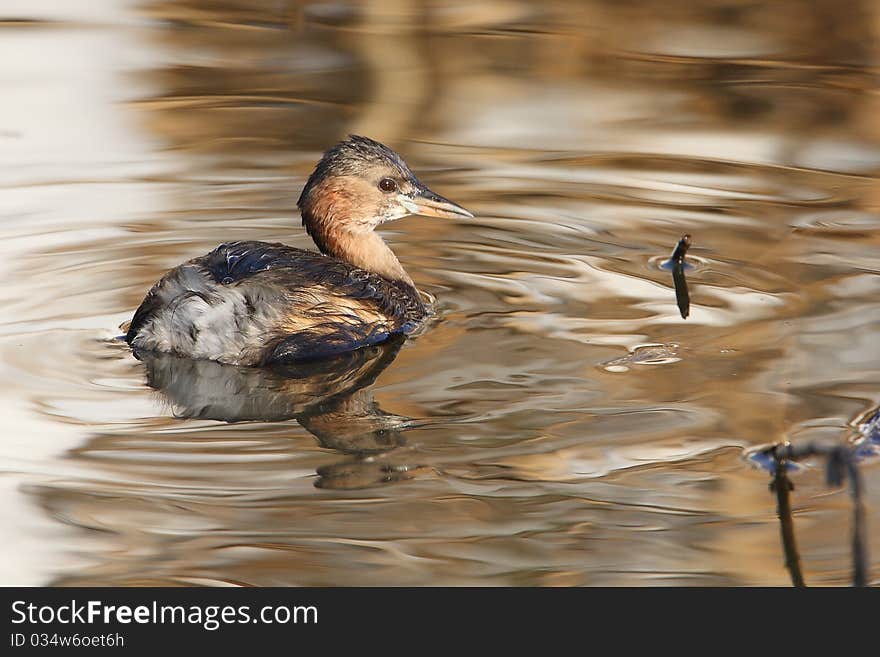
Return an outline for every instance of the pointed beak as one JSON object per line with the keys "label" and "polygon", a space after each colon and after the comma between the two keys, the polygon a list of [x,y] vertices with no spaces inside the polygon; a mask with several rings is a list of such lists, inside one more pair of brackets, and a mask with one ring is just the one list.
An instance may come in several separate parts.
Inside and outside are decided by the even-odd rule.
{"label": "pointed beak", "polygon": [[436,194],[426,187],[420,186],[412,196],[406,195],[401,195],[401,201],[404,206],[411,213],[424,216],[450,218],[474,218],[473,214],[454,202]]}

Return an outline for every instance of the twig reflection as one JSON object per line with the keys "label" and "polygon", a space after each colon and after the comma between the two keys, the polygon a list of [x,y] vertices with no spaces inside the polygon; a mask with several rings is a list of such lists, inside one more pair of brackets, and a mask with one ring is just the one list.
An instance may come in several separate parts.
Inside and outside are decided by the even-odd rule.
{"label": "twig reflection", "polygon": [[688,286],[685,275],[685,271],[688,266],[685,261],[686,254],[691,245],[691,236],[687,233],[678,242],[669,260],[662,265],[664,268],[671,269],[675,291],[677,304],[682,318],[686,319],[689,315],[690,301]]}

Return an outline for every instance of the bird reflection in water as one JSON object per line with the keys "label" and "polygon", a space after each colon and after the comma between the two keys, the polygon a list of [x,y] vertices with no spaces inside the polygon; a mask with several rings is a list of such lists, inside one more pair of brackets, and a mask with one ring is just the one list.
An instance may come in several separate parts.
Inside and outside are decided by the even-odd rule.
{"label": "bird reflection in water", "polygon": [[334,358],[259,368],[242,367],[151,352],[135,352],[136,357],[146,365],[147,385],[161,392],[177,417],[207,419],[228,422],[256,421],[279,422],[293,419],[317,438],[322,447],[339,451],[354,458],[318,468],[316,486],[321,488],[352,489],[411,479],[423,466],[392,462],[387,458],[390,453],[406,443],[402,432],[414,425],[413,419],[384,412],[374,400],[370,388],[382,371],[395,359],[404,340],[401,335],[382,344],[346,353]]}

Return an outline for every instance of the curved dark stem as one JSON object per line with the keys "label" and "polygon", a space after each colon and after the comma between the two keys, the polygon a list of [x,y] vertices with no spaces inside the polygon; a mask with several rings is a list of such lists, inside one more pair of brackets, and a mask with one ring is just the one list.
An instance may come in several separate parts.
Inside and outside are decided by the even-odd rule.
{"label": "curved dark stem", "polygon": [[806,587],[801,568],[799,555],[796,544],[790,495],[793,485],[786,473],[786,461],[777,457],[774,477],[770,485],[771,489],[776,493],[777,501],[777,509],[785,558],[785,565],[789,572],[794,587]]}
{"label": "curved dark stem", "polygon": [[853,524],[852,539],[853,561],[853,586],[867,587],[867,567],[868,559],[864,528],[865,523],[864,516],[864,507],[861,500],[861,491],[862,487],[861,476],[855,465],[851,460],[850,467],[851,493],[853,500]]}
{"label": "curved dark stem", "polygon": [[839,452],[844,463],[850,484],[849,488],[853,506],[852,535],[853,585],[857,587],[867,587],[867,565],[868,561],[867,546],[865,535],[865,519],[864,506],[862,502],[862,496],[863,486],[861,476],[851,450],[842,448]]}

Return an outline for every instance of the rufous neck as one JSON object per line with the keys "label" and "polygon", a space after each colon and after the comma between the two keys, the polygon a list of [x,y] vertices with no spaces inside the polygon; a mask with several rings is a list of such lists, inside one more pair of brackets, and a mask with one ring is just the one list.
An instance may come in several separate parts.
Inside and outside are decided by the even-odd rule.
{"label": "rufous neck", "polygon": [[353,231],[342,228],[326,229],[318,231],[313,229],[309,231],[320,250],[325,254],[347,262],[359,268],[379,275],[391,281],[401,281],[414,288],[415,284],[403,268],[399,260],[379,235],[372,230],[362,229]]}

